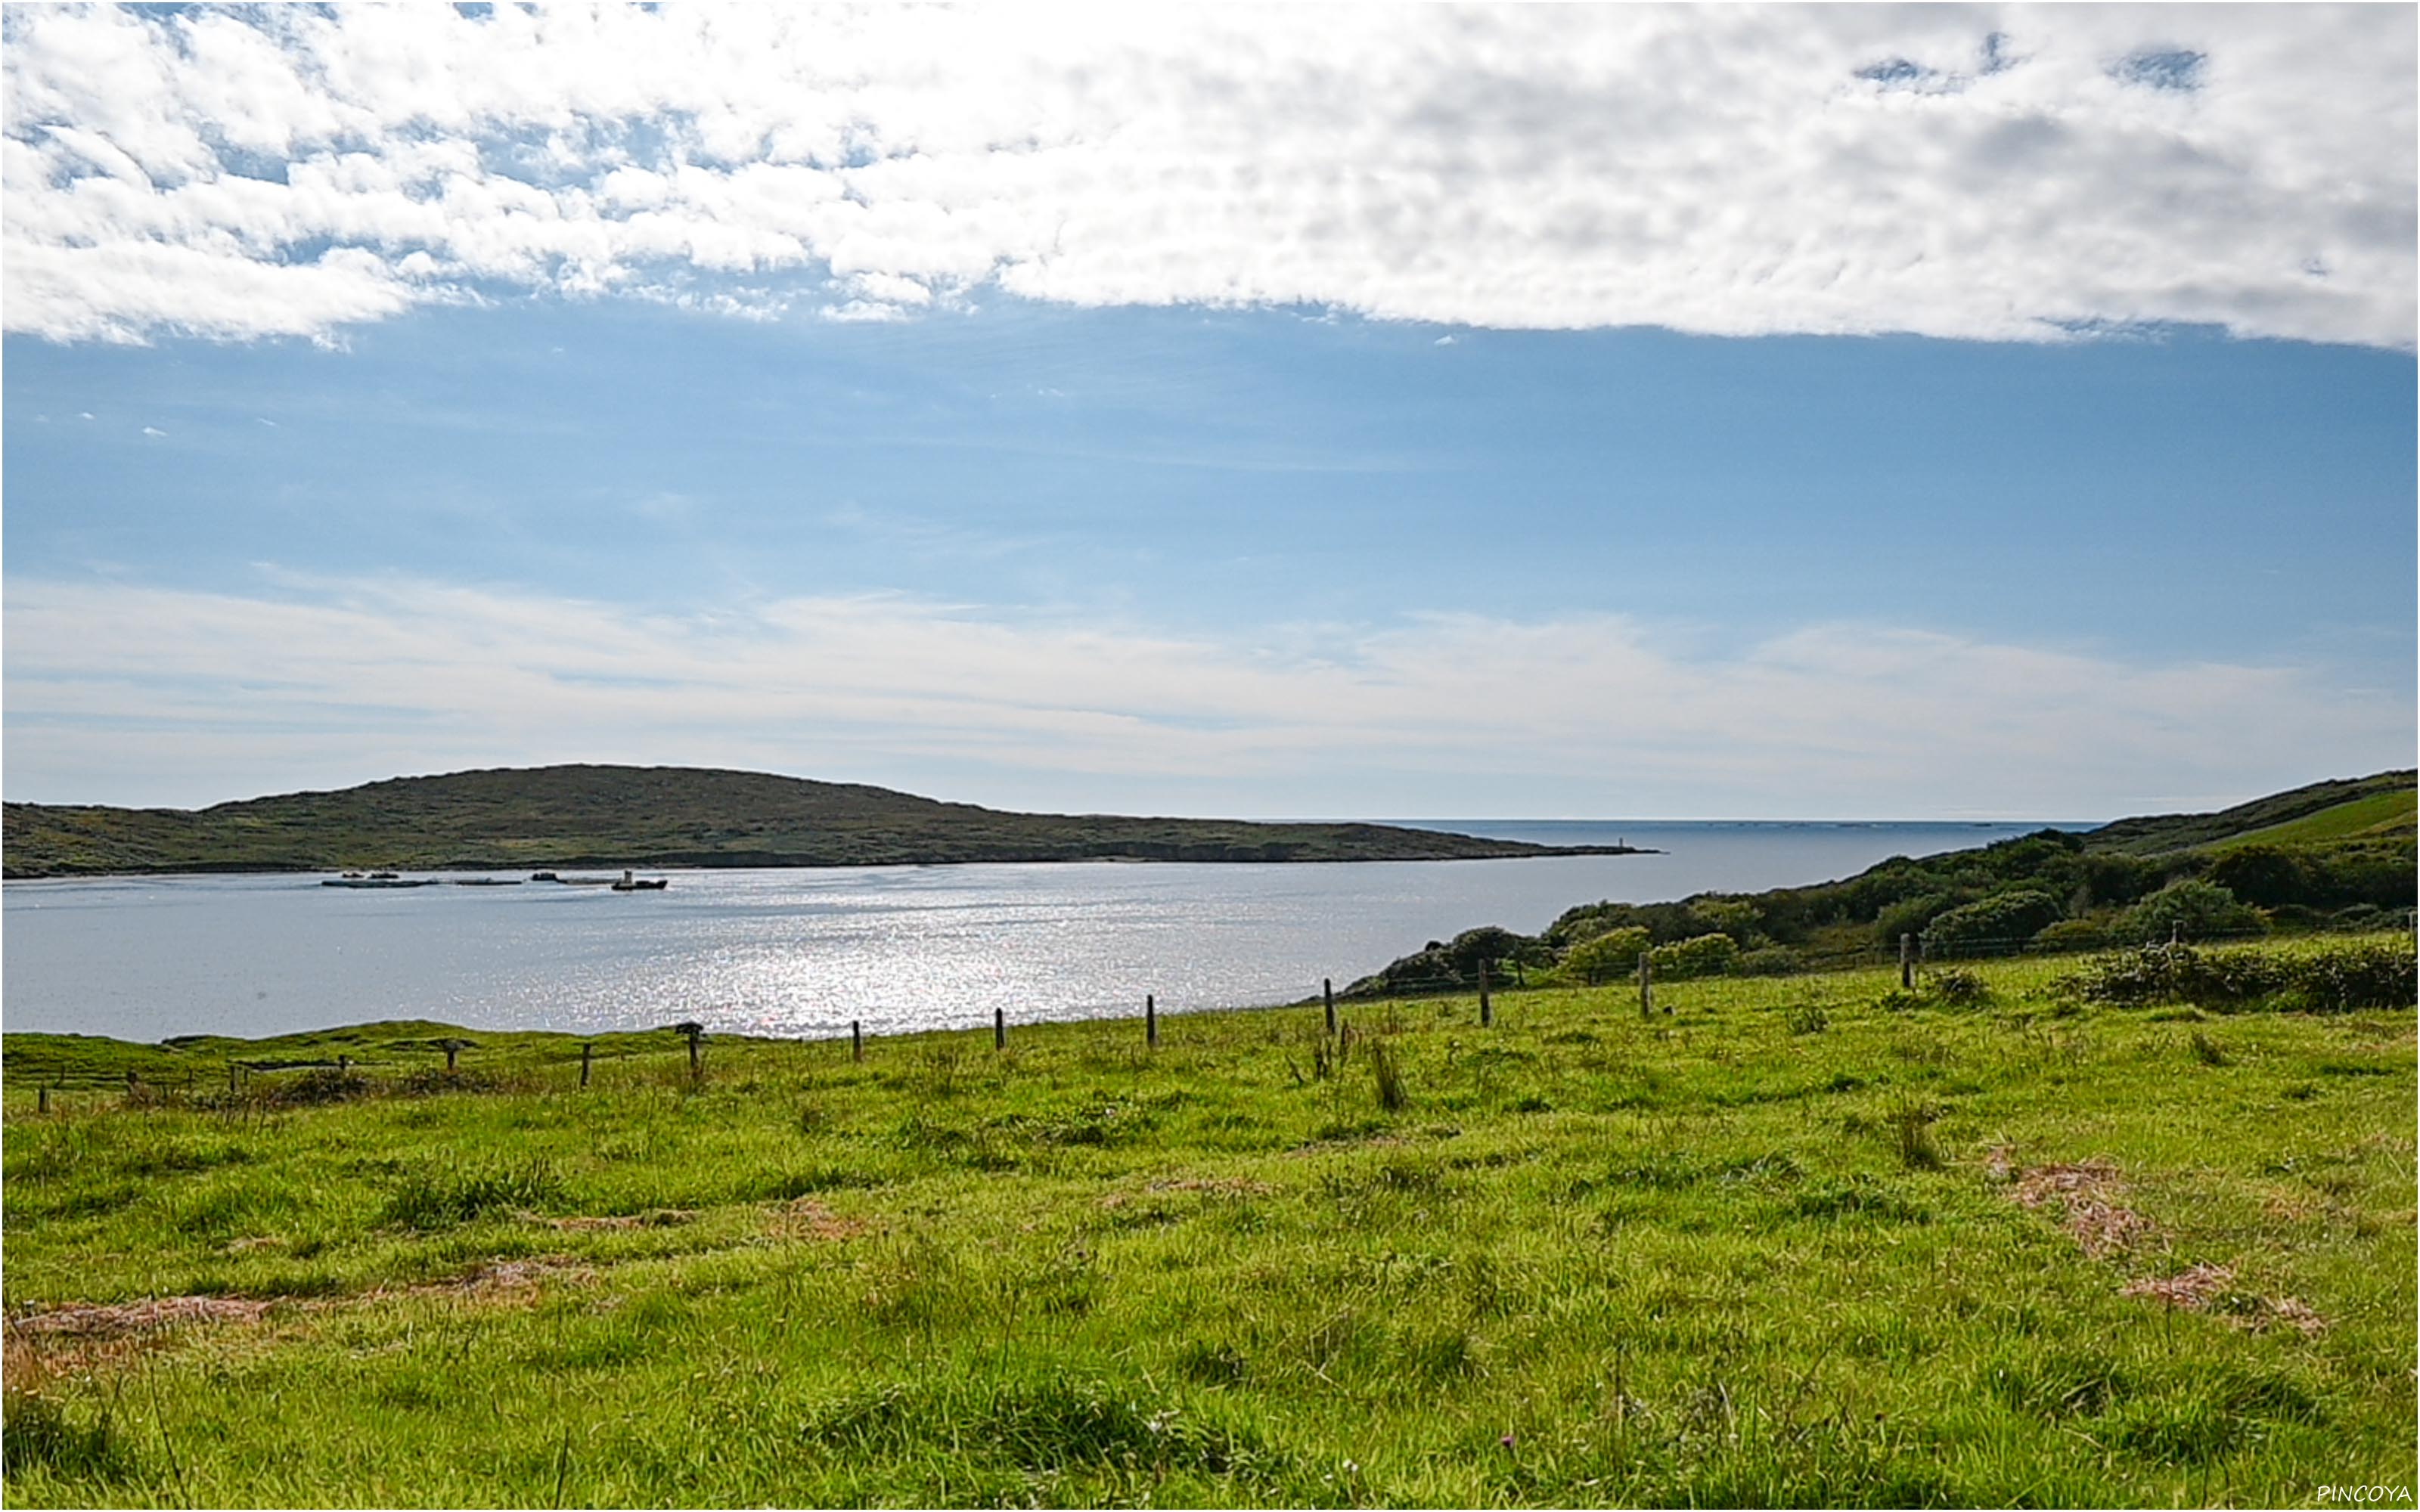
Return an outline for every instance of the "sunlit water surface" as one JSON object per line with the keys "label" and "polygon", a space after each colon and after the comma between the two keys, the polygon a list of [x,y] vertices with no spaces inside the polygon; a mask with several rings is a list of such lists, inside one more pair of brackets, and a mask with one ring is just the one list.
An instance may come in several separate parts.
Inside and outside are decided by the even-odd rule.
{"label": "sunlit water surface", "polygon": [[1432,940],[1486,922],[1533,933],[1575,903],[1677,899],[1704,889],[1752,890],[1843,877],[1885,857],[1976,846],[2040,826],[2009,824],[1728,824],[1426,821],[1430,827],[1566,844],[1624,840],[1666,854],[1496,861],[1272,865],[1112,863],[674,872],[669,891],[638,895],[550,885],[383,891],[328,889],[307,876],[192,877],[19,883],[5,887],[5,1026],[150,1040],[201,1032],[258,1036],[388,1018],[433,1018],[487,1028],[627,1029],[695,1019],[717,1030],[814,1037],[844,1033],[853,1019],[874,1033],[987,1024],[996,1006],[1016,1021],[1137,1014],[1147,992],[1167,1011],[1295,1001],[1373,970]]}

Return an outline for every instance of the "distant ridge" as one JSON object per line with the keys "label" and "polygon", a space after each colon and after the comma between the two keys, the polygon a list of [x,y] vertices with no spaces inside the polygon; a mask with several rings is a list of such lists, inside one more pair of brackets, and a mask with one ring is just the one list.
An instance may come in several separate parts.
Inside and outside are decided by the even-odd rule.
{"label": "distant ridge", "polygon": [[1102,859],[1226,862],[1432,860],[1633,853],[1628,846],[1552,846],[1373,824],[1264,824],[1241,821],[1016,813],[924,798],[880,788],[721,769],[571,764],[394,779],[332,792],[307,792],[217,805],[197,810],[6,803],[0,874],[11,878],[207,872],[287,872],[373,866],[427,870],[509,870],[592,866],[796,867]]}
{"label": "distant ridge", "polygon": [[2393,828],[2397,814],[2405,821],[2400,827],[2409,831],[2415,771],[2402,768],[2358,779],[2329,779],[2262,797],[2212,813],[2123,818],[2086,834],[2087,843],[2092,849],[2148,855],[2254,838],[2291,840],[2283,830],[2286,825],[2360,802],[2368,804],[2362,816],[2377,815],[2376,829]]}

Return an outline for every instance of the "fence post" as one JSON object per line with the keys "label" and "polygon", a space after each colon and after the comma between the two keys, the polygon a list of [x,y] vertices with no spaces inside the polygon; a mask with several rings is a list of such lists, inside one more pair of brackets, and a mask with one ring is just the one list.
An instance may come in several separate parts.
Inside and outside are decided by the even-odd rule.
{"label": "fence post", "polygon": [[1156,1049],[1158,1041],[1155,995],[1146,994],[1146,1032],[1147,1047]]}
{"label": "fence post", "polygon": [[593,1052],[593,1042],[582,1042],[580,1087],[584,1089],[590,1085]]}
{"label": "fence post", "polygon": [[1652,1016],[1652,969],[1649,953],[1643,949],[1638,960],[1638,987],[1640,1009],[1642,1019]]}
{"label": "fence post", "polygon": [[851,1025],[852,1057],[853,1062],[861,1063],[863,1058],[862,1031],[861,1021],[853,1020]]}
{"label": "fence post", "polygon": [[38,1113],[46,1115],[49,1111],[50,1090],[48,1086],[38,1087]]}
{"label": "fence post", "polygon": [[231,1097],[238,1093],[238,1067],[236,1062],[231,1059],[227,1064],[227,1072],[228,1092]]}
{"label": "fence post", "polygon": [[1912,933],[1902,933],[1900,939],[1900,985],[1902,989],[1911,989],[1913,984],[1914,954],[1915,942]]}
{"label": "fence post", "polygon": [[1332,979],[1323,979],[1323,996],[1325,1011],[1326,1032],[1332,1039],[1337,1033],[1338,1027],[1332,982]]}
{"label": "fence post", "polygon": [[1492,1003],[1490,995],[1487,964],[1483,958],[1478,964],[1479,1003],[1481,1026],[1484,1027],[1492,1026]]}
{"label": "fence post", "polygon": [[995,1050],[1005,1050],[1005,1028],[1004,1009],[996,1008],[994,1027],[995,1031]]}

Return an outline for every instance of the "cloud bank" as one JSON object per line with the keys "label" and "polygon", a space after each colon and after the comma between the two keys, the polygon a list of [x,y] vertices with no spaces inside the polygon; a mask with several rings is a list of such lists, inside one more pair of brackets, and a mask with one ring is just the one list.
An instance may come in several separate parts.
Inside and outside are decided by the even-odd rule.
{"label": "cloud bank", "polygon": [[1902,817],[1973,814],[2086,817],[2147,807],[2226,802],[2308,779],[2314,748],[2381,767],[2409,753],[2410,691],[2335,687],[2306,669],[2200,663],[2157,665],[1871,625],[1823,625],[1729,650],[1623,617],[1588,614],[1531,620],[1435,614],[1391,627],[1274,626],[1229,640],[1186,638],[892,595],[785,599],[718,613],[646,614],[613,606],[402,579],[301,580],[241,595],[109,583],[17,580],[8,585],[5,750],[12,797],[192,805],[257,793],[470,766],[595,760],[733,765],[903,786],[1003,806],[1179,811],[1283,793],[1286,811],[1371,815],[1447,811],[1482,789],[1502,812],[1764,817],[1871,817],[1877,793]]}
{"label": "cloud bank", "polygon": [[1304,305],[1394,319],[1538,330],[1644,324],[1721,334],[1901,332],[2034,341],[2152,322],[2212,323],[2239,334],[2411,347],[2414,336],[2414,30],[2408,7],[1429,8],[847,8],[353,7],[160,10],[16,7],[7,11],[0,215],[6,328],[61,341],[334,335],[430,301],[624,295],[724,312],[895,319],[1002,294],[1078,305]]}

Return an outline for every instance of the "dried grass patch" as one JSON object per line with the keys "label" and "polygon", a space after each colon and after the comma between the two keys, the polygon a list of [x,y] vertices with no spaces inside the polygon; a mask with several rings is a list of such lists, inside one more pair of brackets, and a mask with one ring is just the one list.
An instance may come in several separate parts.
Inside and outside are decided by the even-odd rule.
{"label": "dried grass patch", "polygon": [[766,1231],[777,1240],[838,1242],[855,1238],[867,1231],[869,1225],[863,1220],[839,1215],[814,1197],[801,1197],[776,1209]]}
{"label": "dried grass patch", "polygon": [[[2036,1211],[2054,1204],[2060,1210],[2062,1226],[2087,1257],[2098,1259],[2127,1251],[2156,1232],[2150,1222],[2118,1201],[2127,1188],[2115,1163],[2098,1158],[2079,1163],[2049,1165],[2029,1169],[2014,1176],[2010,1196],[2020,1206]],[[2004,1151],[1993,1152],[2001,1171],[2009,1169]]]}
{"label": "dried grass patch", "polygon": [[2306,1304],[2291,1296],[2269,1298],[2236,1288],[2233,1269],[2204,1261],[2168,1277],[2139,1277],[2119,1288],[2122,1296],[2151,1301],[2190,1311],[2219,1313],[2233,1326],[2257,1332],[2277,1327],[2290,1328],[2308,1338],[2325,1330],[2326,1320]]}
{"label": "dried grass patch", "polygon": [[116,1304],[71,1304],[22,1316],[8,1324],[11,1335],[82,1338],[113,1337],[187,1324],[256,1320],[271,1305],[271,1302],[213,1296],[179,1296]]}
{"label": "dried grass patch", "polygon": [[0,1378],[10,1391],[39,1390],[50,1381],[87,1377],[129,1367],[139,1356],[170,1344],[179,1330],[208,1323],[257,1323],[271,1305],[270,1302],[219,1297],[182,1296],[116,1304],[70,1304],[8,1319],[4,1347],[0,1347]]}

